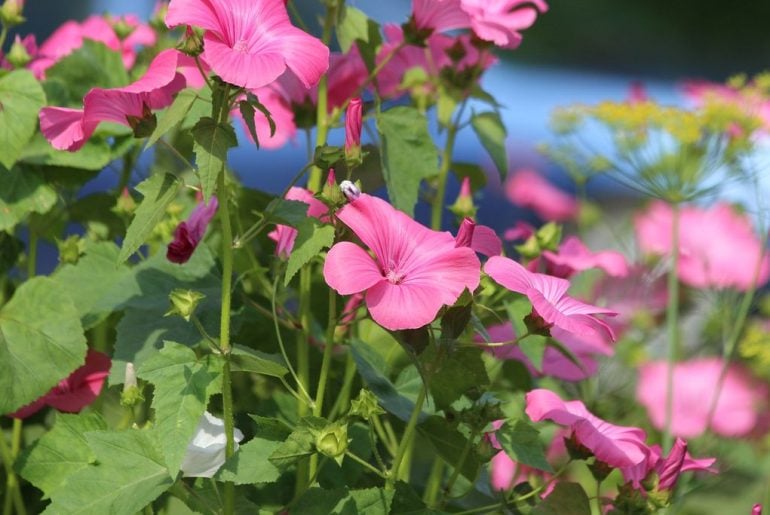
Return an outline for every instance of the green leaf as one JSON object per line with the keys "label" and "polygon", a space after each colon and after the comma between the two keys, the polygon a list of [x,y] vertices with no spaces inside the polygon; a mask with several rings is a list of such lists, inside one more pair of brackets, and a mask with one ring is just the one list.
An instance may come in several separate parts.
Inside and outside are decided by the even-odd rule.
{"label": "green leaf", "polygon": [[288,371],[283,360],[280,356],[269,354],[236,344],[232,346],[231,357],[231,361],[234,371],[250,372],[275,377],[280,378],[286,375]]}
{"label": "green leaf", "polygon": [[87,347],[78,312],[66,291],[54,280],[44,277],[37,277],[27,281],[18,288],[11,299],[0,311],[0,413],[10,413],[35,400],[46,393],[62,379],[84,363]]}
{"label": "green leaf", "polygon": [[381,113],[377,119],[378,130],[382,137],[382,165],[390,202],[397,208],[411,216],[418,197],[419,184],[421,180],[438,174],[438,153],[429,132],[426,116],[415,108],[407,106],[398,106]]}
{"label": "green leaf", "polygon": [[241,100],[239,103],[239,110],[247,128],[258,150],[260,146],[259,139],[256,129],[255,122],[255,108],[246,100]]}
{"label": "green leaf", "polygon": [[302,267],[319,254],[322,250],[330,247],[334,243],[335,231],[334,227],[330,225],[321,225],[315,219],[307,218],[306,221],[299,225],[298,230],[293,249],[289,258],[284,279],[284,285],[288,285],[293,277]]}
{"label": "green leaf", "polygon": [[89,445],[96,455],[97,464],[81,469],[68,478],[63,488],[57,489],[51,497],[52,502],[44,513],[62,515],[74,514],[81,515],[102,515],[108,513],[112,515],[133,515],[155,499],[173,484],[173,480],[165,466],[151,431],[133,429],[120,432],[98,431],[87,433],[86,437]]}
{"label": "green leaf", "polygon": [[276,198],[271,201],[265,209],[265,215],[269,221],[297,227],[308,218],[307,213],[309,206],[306,202]]}
{"label": "green leaf", "polygon": [[[429,440],[438,453],[446,462],[454,467],[459,467],[461,474],[473,483],[480,467],[480,463],[474,449],[474,442],[469,443],[467,438],[440,416],[431,416],[417,426],[418,431]],[[467,445],[472,445],[462,463],[457,463]]]}
{"label": "green leaf", "polygon": [[522,352],[531,362],[536,369],[542,371],[542,367],[547,340],[547,338],[541,335],[530,335],[523,339],[518,344],[518,346]]}
{"label": "green leaf", "polygon": [[288,438],[292,431],[290,427],[286,423],[279,419],[254,415],[248,415],[257,425],[256,435],[265,440],[282,442]]}
{"label": "green leaf", "polygon": [[280,476],[281,472],[268,458],[281,446],[281,442],[273,441],[260,438],[255,438],[240,447],[236,453],[228,459],[215,476],[215,480],[226,481],[231,481],[238,485],[243,484],[254,484],[275,482]]}
{"label": "green leaf", "polygon": [[86,440],[85,433],[94,431],[107,429],[107,424],[99,414],[93,413],[75,415],[58,413],[53,428],[23,452],[18,461],[17,468],[23,477],[42,491],[49,497],[64,484],[69,476],[93,463],[96,458]]}
{"label": "green leaf", "polygon": [[[489,384],[489,380],[481,355],[484,351],[479,348],[471,348],[461,347],[454,350],[443,362],[438,370],[430,380],[430,391],[436,403],[439,408],[446,408],[468,390],[477,390]],[[420,358],[430,363],[436,358],[432,349]]]}
{"label": "green leaf", "polygon": [[531,511],[532,515],[589,515],[592,513],[588,496],[582,486],[576,483],[566,482],[558,482],[550,494],[539,504]]}
{"label": "green leaf", "polygon": [[157,114],[157,124],[155,129],[146,142],[145,148],[152,146],[163,136],[180,123],[187,116],[198,97],[197,91],[187,88],[180,92],[169,107]]}
{"label": "green leaf", "polygon": [[512,425],[510,421],[505,423],[496,433],[499,442],[508,455],[517,462],[542,470],[549,472],[554,472],[546,458],[543,445],[539,438],[539,432],[529,424],[522,420],[518,420]]}
{"label": "green leaf", "polygon": [[501,180],[506,178],[508,167],[508,161],[505,143],[507,132],[498,113],[494,112],[485,112],[478,114],[474,114],[471,120],[471,125],[483,146],[487,151],[495,164],[500,175]]}
{"label": "green leaf", "polygon": [[150,235],[155,227],[165,216],[167,207],[176,197],[181,186],[181,181],[172,174],[155,174],[135,187],[144,197],[137,209],[134,217],[128,229],[117,260],[119,264],[124,261],[141,247]]}
{"label": "green leaf", "polygon": [[82,148],[75,152],[66,151],[54,149],[41,133],[37,133],[24,148],[21,158],[25,163],[66,168],[74,168],[92,171],[99,171],[109,164],[112,159],[110,147],[105,139],[94,136],[85,143]]}
{"label": "green leaf", "polygon": [[227,161],[228,149],[237,146],[237,139],[233,127],[229,124],[217,122],[210,117],[202,117],[192,129],[194,142],[193,149],[196,155],[196,164],[200,178],[204,198],[207,203],[215,190],[219,174],[223,172]]}
{"label": "green leaf", "polygon": [[44,91],[31,72],[24,70],[15,70],[0,78],[0,150],[0,163],[7,169],[11,168],[21,155],[25,145],[33,137],[38,121],[38,113],[46,103]]}
{"label": "green leaf", "polygon": [[0,168],[0,213],[0,230],[9,231],[26,218],[28,214],[34,212],[42,214],[48,212],[56,203],[57,198],[55,190],[46,183],[39,174],[31,170],[25,170],[20,165],[7,171]]}
{"label": "green leaf", "polygon": [[115,266],[119,250],[113,242],[95,242],[87,241],[85,254],[79,259],[77,264],[66,264],[60,267],[52,277],[69,293],[79,314],[84,328],[91,328],[104,319],[112,310],[112,306],[106,305],[103,300],[107,292],[131,273],[130,269],[124,265]]}
{"label": "green leaf", "polygon": [[181,344],[167,341],[161,351],[145,361],[137,371],[139,377],[152,383],[155,387],[152,404],[155,414],[155,426],[167,467],[172,476],[176,475],[183,460],[187,446],[194,434],[197,425],[204,412],[211,394],[217,392],[220,386],[218,379],[221,368],[221,361],[211,355],[199,359],[193,351]]}
{"label": "green leaf", "polygon": [[369,31],[368,27],[369,19],[362,11],[354,7],[346,5],[344,6],[340,20],[336,27],[336,34],[342,53],[348,53],[357,39],[364,42],[369,42]]}
{"label": "green leaf", "polygon": [[123,63],[121,53],[111,50],[105,44],[89,39],[84,39],[81,47],[60,60],[46,71],[47,82],[53,79],[61,80],[69,90],[69,103],[74,106],[80,107],[85,96],[92,87],[110,88],[120,87],[129,83],[129,79]]}
{"label": "green leaf", "polygon": [[270,455],[269,460],[273,465],[283,470],[300,460],[315,453],[315,437],[308,428],[299,428],[293,431],[285,441],[280,443]]}
{"label": "green leaf", "polygon": [[377,515],[389,513],[394,494],[394,490],[386,490],[382,488],[369,488],[360,490],[352,490],[349,495],[353,499],[356,509],[356,513],[367,515]]}

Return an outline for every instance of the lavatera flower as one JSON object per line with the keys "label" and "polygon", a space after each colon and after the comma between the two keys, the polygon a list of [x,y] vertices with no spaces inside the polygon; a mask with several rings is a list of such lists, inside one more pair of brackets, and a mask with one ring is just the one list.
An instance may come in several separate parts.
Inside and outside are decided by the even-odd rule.
{"label": "lavatera flower", "polygon": [[[180,468],[185,477],[213,477],[226,460],[225,450],[226,446],[226,437],[223,420],[216,417],[206,411],[201,418],[194,435],[188,446]],[[241,431],[236,428],[234,430],[235,450],[239,449],[238,444],[244,437]]]}

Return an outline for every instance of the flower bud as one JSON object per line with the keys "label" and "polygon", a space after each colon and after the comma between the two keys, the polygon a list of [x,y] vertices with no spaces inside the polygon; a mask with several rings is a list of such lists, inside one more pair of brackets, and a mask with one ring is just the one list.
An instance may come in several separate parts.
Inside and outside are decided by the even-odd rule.
{"label": "flower bud", "polygon": [[135,368],[132,362],[126,363],[125,371],[124,386],[121,394],[121,398],[120,402],[122,406],[130,408],[144,401],[144,398],[141,390],[138,385]]}
{"label": "flower bud", "polygon": [[351,401],[350,405],[350,415],[358,416],[368,421],[372,416],[377,415],[384,414],[385,412],[379,405],[376,397],[373,393],[366,389],[361,389],[361,390],[357,399]]}
{"label": "flower bud", "polygon": [[116,213],[120,215],[132,215],[136,207],[136,203],[129,191],[128,188],[124,188],[121,193],[116,202],[116,205],[111,209]]}
{"label": "flower bud", "polygon": [[344,455],[348,447],[347,424],[337,422],[327,426],[316,434],[315,446],[319,453],[335,459],[341,459]]}
{"label": "flower bud", "polygon": [[199,55],[203,52],[203,44],[204,46],[202,35],[197,29],[187,26],[183,40],[175,47],[180,51],[192,57],[195,57]]}
{"label": "flower bud", "polygon": [[756,504],[754,504],[752,508],[751,515],[762,515],[762,505],[758,503]]}
{"label": "flower bud", "polygon": [[678,479],[687,453],[687,445],[685,441],[680,438],[677,438],[668,456],[663,461],[663,463],[658,473],[659,477],[658,490],[673,490],[676,485]]}
{"label": "flower bud", "polygon": [[15,68],[24,68],[32,59],[27,49],[19,35],[16,35],[14,42],[6,56],[7,61]]}
{"label": "flower bud", "polygon": [[339,186],[336,181],[334,169],[333,168],[329,170],[326,182],[323,187],[321,193],[323,198],[328,204],[335,205],[341,205],[345,199]]}
{"label": "flower bud", "polygon": [[357,185],[352,182],[348,180],[343,180],[340,184],[340,188],[347,199],[352,202],[359,198],[361,194],[361,191]]}
{"label": "flower bud", "polygon": [[477,224],[470,218],[466,217],[462,222],[459,229],[456,237],[455,246],[456,248],[463,247],[471,247],[473,236],[474,230]]}
{"label": "flower bud", "polygon": [[171,307],[168,312],[163,316],[179,315],[187,321],[189,322],[197,307],[200,302],[206,296],[199,292],[191,290],[174,289],[170,294],[169,298],[171,302]]}
{"label": "flower bud", "polygon": [[476,208],[473,203],[472,194],[469,177],[465,176],[463,179],[458,197],[453,205],[449,206],[449,208],[457,217],[467,217],[474,218],[476,213]]}
{"label": "flower bud", "polygon": [[540,228],[536,233],[537,240],[540,248],[544,250],[548,250],[557,251],[559,243],[561,239],[562,229],[560,225],[554,222],[550,222]]}
{"label": "flower bud", "polygon": [[129,37],[134,31],[136,27],[131,25],[122,17],[112,22],[112,27],[117,37],[122,41]]}
{"label": "flower bud", "polygon": [[349,103],[346,111],[345,126],[345,154],[346,162],[350,168],[362,164],[361,143],[362,117],[363,106],[361,98],[356,97]]}
{"label": "flower bud", "polygon": [[81,239],[78,235],[72,235],[63,241],[57,240],[57,245],[59,253],[59,262],[65,264],[77,264],[79,258],[85,251],[85,241]]}
{"label": "flower bud", "polygon": [[23,23],[25,19],[22,15],[24,4],[24,0],[6,0],[0,8],[0,21],[9,28]]}

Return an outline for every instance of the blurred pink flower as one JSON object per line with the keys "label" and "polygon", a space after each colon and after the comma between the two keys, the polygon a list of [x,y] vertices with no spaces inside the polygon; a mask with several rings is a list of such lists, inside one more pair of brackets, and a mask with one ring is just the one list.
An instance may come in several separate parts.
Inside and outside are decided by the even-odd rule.
{"label": "blurred pink flower", "polygon": [[752,508],[751,515],[762,515],[762,505],[758,503],[756,504],[754,504]]}
{"label": "blurred pink flower", "polygon": [[564,401],[551,391],[543,389],[536,389],[526,394],[526,413],[534,421],[550,420],[561,425],[570,427],[577,442],[591,451],[597,459],[615,468],[621,468],[639,465],[647,460],[650,451],[645,442],[646,433],[640,428],[613,425],[591,414],[581,401]]}
{"label": "blurred pink flower", "polygon": [[393,330],[419,328],[433,321],[442,306],[453,304],[465,289],[472,291],[478,286],[480,277],[480,263],[473,250],[467,247],[455,247],[455,239],[450,233],[433,231],[423,226],[381,199],[362,193],[338,212],[337,217],[355,233],[374,254],[374,259],[361,247],[351,242],[339,242],[329,250],[324,267],[324,276],[328,285],[344,296],[366,291],[366,304],[374,320],[385,328]]}
{"label": "blurred pink flower", "polygon": [[[322,202],[314,197],[310,191],[304,188],[298,187],[291,187],[287,193],[285,199],[302,202],[308,205],[307,215],[319,219],[324,219],[328,211],[328,207]],[[276,247],[275,251],[276,255],[283,259],[287,259],[290,255],[294,245],[298,231],[294,227],[278,224],[275,229],[268,234],[268,237],[276,242]]]}
{"label": "blurred pink flower", "polygon": [[[251,91],[258,99],[261,104],[268,110],[275,124],[275,131],[271,136],[271,128],[267,118],[260,110],[255,110],[254,119],[254,126],[259,140],[260,148],[269,149],[279,149],[295,137],[297,129],[295,124],[294,113],[291,107],[279,88],[271,85],[255,89]],[[253,142],[253,138],[238,107],[230,111],[233,118],[241,121],[247,138]]]}
{"label": "blurred pink flower", "polygon": [[637,104],[649,101],[646,89],[643,83],[639,81],[633,81],[630,85],[629,89],[628,100],[629,104]]}
{"label": "blurred pink flower", "polygon": [[202,239],[210,222],[215,215],[218,207],[218,201],[216,197],[212,196],[208,204],[200,203],[194,208],[187,220],[180,223],[175,230],[173,241],[168,245],[167,252],[167,259],[173,263],[182,264],[188,261]]}
{"label": "blurred pink flower", "polygon": [[307,88],[316,84],[329,67],[329,49],[318,39],[293,26],[288,15],[285,3],[281,0],[170,0],[165,23],[170,27],[182,25],[192,25],[205,29],[203,58],[224,81],[250,89],[266,86],[274,81],[289,68]]}
{"label": "blurred pink flower", "polygon": [[574,197],[555,187],[538,173],[531,169],[524,168],[516,171],[506,183],[505,190],[507,197],[512,203],[520,207],[531,209],[540,217],[549,221],[563,221],[573,219],[578,213],[579,205]]}
{"label": "blurred pink flower", "polygon": [[613,331],[605,322],[595,317],[596,314],[615,315],[615,311],[586,304],[565,294],[571,284],[567,280],[528,271],[520,264],[506,257],[494,256],[487,261],[484,270],[492,279],[510,290],[527,296],[533,307],[533,313],[540,317],[546,323],[548,328],[557,328],[577,336],[591,340],[615,339]]}
{"label": "blurred pink flower", "polygon": [[622,253],[615,251],[601,251],[594,253],[576,236],[569,236],[559,245],[558,254],[547,249],[542,254],[548,265],[548,274],[559,277],[568,278],[578,272],[594,268],[601,269],[611,276],[618,277],[625,277],[628,273],[628,264]]}
{"label": "blurred pink flower", "polygon": [[698,471],[717,472],[712,467],[716,460],[715,458],[693,459],[687,451],[687,444],[682,438],[677,438],[667,457],[663,458],[661,448],[658,444],[650,446],[648,458],[638,465],[624,468],[621,471],[626,481],[631,482],[634,487],[638,489],[642,488],[641,482],[651,473],[656,473],[658,477],[658,491],[668,491],[673,490],[681,473],[689,471]]}
{"label": "blurred pink flower", "polygon": [[412,15],[415,27],[420,30],[428,29],[437,32],[444,32],[457,29],[461,29],[470,27],[470,20],[467,13],[461,9],[461,0],[413,0],[412,7]]}
{"label": "blurred pink flower", "polygon": [[539,13],[543,13],[548,10],[548,6],[544,0],[461,0],[462,8],[469,16],[471,28],[480,39],[491,42],[500,47],[511,49],[518,47],[522,40],[521,30],[528,28],[533,25]]}
{"label": "blurred pink flower", "polygon": [[682,86],[685,96],[697,106],[701,106],[713,102],[733,105],[739,108],[746,114],[757,118],[761,121],[763,133],[767,134],[770,130],[770,99],[764,91],[763,87],[756,88],[752,83],[747,88],[740,90],[724,84],[693,80],[685,82]]}
{"label": "blurred pink flower", "polygon": [[[721,390],[715,391],[723,363],[722,359],[714,357],[697,359],[676,364],[674,368],[673,385],[674,389],[671,429],[673,435],[687,438],[699,436],[707,430],[709,411],[717,396],[716,403],[710,429],[720,435],[738,437],[750,433],[755,427],[768,389],[755,383],[744,369],[734,364],[729,365]],[[641,367],[636,392],[638,401],[646,408],[653,426],[661,431],[665,427],[666,411],[668,364],[664,361],[646,363]]]}
{"label": "blurred pink flower", "polygon": [[45,395],[28,405],[7,416],[15,418],[25,418],[32,415],[47,405],[63,412],[77,413],[90,404],[98,397],[111,366],[111,360],[107,355],[89,348],[86,355],[84,365],[72,372],[67,378],[62,380]]}
{"label": "blurred pink flower", "polygon": [[[770,273],[770,259],[766,254],[760,240],[754,232],[750,220],[744,215],[738,213],[729,204],[719,203],[706,209],[695,206],[681,207],[679,222],[679,241],[680,255],[678,275],[682,282],[697,288],[732,288],[745,291],[755,283],[758,287],[766,282]],[[671,251],[673,210],[669,205],[661,201],[656,201],[644,212],[635,217],[636,236],[640,247],[646,253],[668,255]]]}
{"label": "blurred pink flower", "polygon": [[145,74],[139,80],[125,87],[109,89],[93,88],[87,93],[83,101],[83,109],[76,109],[60,107],[44,107],[39,114],[41,131],[55,149],[74,151],[79,150],[91,136],[101,122],[112,122],[133,128],[136,123],[151,116],[153,110],[160,109],[170,105],[173,100],[173,95],[185,87],[185,77],[177,71],[180,60],[187,57],[172,48],[161,52],[154,58]]}

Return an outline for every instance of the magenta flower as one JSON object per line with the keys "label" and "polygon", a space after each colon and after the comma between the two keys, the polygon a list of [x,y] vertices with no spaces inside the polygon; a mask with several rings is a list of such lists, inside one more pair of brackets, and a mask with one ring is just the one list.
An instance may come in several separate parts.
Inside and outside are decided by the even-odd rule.
{"label": "magenta flower", "polygon": [[250,89],[258,88],[272,83],[289,68],[307,88],[316,84],[329,67],[329,49],[318,39],[293,26],[287,12],[285,2],[281,0],[170,0],[166,20],[167,26],[192,25],[205,29],[203,57],[216,73],[227,82]]}
{"label": "magenta flower", "polygon": [[429,30],[437,32],[444,32],[456,29],[470,28],[470,20],[467,13],[461,8],[461,0],[413,0],[412,11],[412,17],[416,28],[422,30]]}
{"label": "magenta flower", "polygon": [[46,394],[30,404],[21,408],[8,416],[23,419],[32,415],[47,405],[63,412],[77,413],[90,404],[98,397],[111,366],[111,360],[107,355],[89,348],[86,355],[84,365],[74,371],[66,378],[62,380]]}
{"label": "magenta flower", "polygon": [[594,268],[603,269],[608,275],[616,277],[625,277],[628,273],[628,265],[624,256],[616,251],[601,251],[594,254],[577,236],[570,236],[559,245],[558,253],[547,250],[542,253],[548,265],[548,274],[569,279],[574,273]]}
{"label": "magenta flower", "polygon": [[[744,291],[753,285],[760,286],[765,283],[770,275],[770,261],[760,240],[754,232],[750,221],[746,216],[735,211],[729,204],[719,203],[707,209],[689,205],[680,210],[679,233],[680,258],[678,268],[678,276],[683,283],[698,288],[732,288]],[[635,217],[636,236],[640,247],[646,253],[668,255],[671,251],[673,211],[666,203],[658,201],[651,204],[647,211]]]}
{"label": "magenta flower", "polygon": [[345,125],[345,149],[346,155],[360,155],[363,104],[360,97],[356,97],[350,101],[346,110]]}
{"label": "magenta flower", "polygon": [[185,87],[186,82],[184,76],[177,71],[180,62],[190,58],[173,49],[168,49],[160,53],[154,58],[145,74],[137,81],[125,87],[109,89],[93,88],[86,95],[83,102],[83,109],[76,109],[60,107],[44,107],[39,114],[41,131],[53,147],[61,150],[78,151],[92,135],[101,122],[112,122],[133,128],[140,121],[152,116],[152,111],[166,107],[173,101],[173,95]]}
{"label": "magenta flower", "polygon": [[762,505],[758,503],[756,504],[754,504],[752,508],[751,515],[762,515]]}
{"label": "magenta flower", "polygon": [[469,247],[481,254],[487,256],[502,255],[502,242],[492,228],[482,225],[477,224],[470,218],[466,217],[461,224],[456,237],[456,247]]}
{"label": "magenta flower", "polygon": [[569,427],[578,443],[590,450],[599,460],[615,468],[621,468],[635,466],[646,461],[650,452],[645,442],[646,434],[643,430],[638,428],[613,425],[591,414],[581,401],[564,401],[551,391],[543,389],[536,389],[526,394],[526,413],[534,421],[550,420],[560,425]]}
{"label": "magenta flower", "polygon": [[571,283],[564,279],[528,271],[520,264],[506,257],[494,256],[487,261],[484,270],[492,279],[510,290],[527,296],[533,307],[533,313],[541,318],[548,328],[557,328],[574,335],[592,340],[601,340],[608,338],[614,341],[614,333],[608,324],[593,315],[600,314],[615,316],[615,311],[586,304],[565,294]]}
{"label": "magenta flower", "polygon": [[365,291],[367,306],[374,320],[385,328],[393,330],[419,328],[433,321],[442,306],[453,304],[465,289],[472,291],[478,286],[480,278],[480,263],[473,250],[467,247],[455,247],[455,240],[450,233],[433,231],[421,225],[383,200],[366,194],[362,195],[341,209],[336,215],[374,254],[374,259],[361,247],[351,242],[338,242],[329,251],[324,267],[324,276],[328,285],[344,296]]}
{"label": "magenta flower", "polygon": [[577,216],[579,207],[575,198],[555,187],[538,173],[531,169],[520,169],[514,173],[506,183],[505,190],[507,198],[514,204],[520,207],[531,209],[542,219],[550,221],[564,221],[573,219]]}
{"label": "magenta flower", "polygon": [[[315,218],[322,219],[327,215],[328,208],[324,203],[314,197],[310,191],[300,187],[291,187],[287,193],[285,198],[288,200],[300,201],[308,205],[307,215]],[[291,253],[298,233],[297,229],[292,227],[278,224],[275,229],[268,234],[268,237],[276,242],[275,254],[281,258],[287,259]]]}
{"label": "magenta flower", "polygon": [[[709,428],[719,435],[737,437],[747,435],[755,428],[766,399],[767,389],[751,380],[747,371],[735,364],[729,365],[721,389],[716,389],[723,362],[720,358],[701,358],[675,364],[673,380],[673,405],[671,425],[671,434],[685,438],[695,437],[704,433]],[[656,361],[641,366],[636,393],[638,401],[646,408],[653,427],[663,430],[666,420],[666,411],[668,364],[664,361]],[[712,421],[708,421],[710,407],[717,397]]]}
{"label": "magenta flower", "polygon": [[521,30],[528,28],[534,23],[539,13],[545,13],[549,8],[543,0],[461,0],[462,8],[469,16],[471,28],[479,38],[491,42],[500,47],[511,49],[517,48],[522,40]]}
{"label": "magenta flower", "polygon": [[214,216],[218,207],[218,201],[216,197],[212,196],[208,204],[200,203],[194,208],[187,220],[180,223],[175,230],[174,234],[174,238],[167,248],[167,259],[173,263],[182,264],[188,261],[205,234],[207,227]]}
{"label": "magenta flower", "polygon": [[687,444],[682,438],[677,438],[667,457],[662,457],[662,451],[659,445],[654,445],[649,448],[649,454],[646,460],[635,466],[622,468],[621,471],[626,481],[631,482],[635,488],[642,489],[641,482],[654,472],[658,477],[658,491],[669,491],[673,490],[681,474],[688,471],[704,471],[713,473],[717,471],[712,466],[715,462],[716,458],[706,458],[694,459],[687,451]]}

